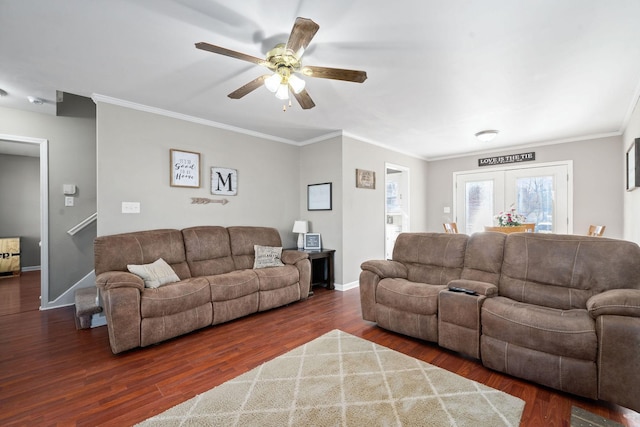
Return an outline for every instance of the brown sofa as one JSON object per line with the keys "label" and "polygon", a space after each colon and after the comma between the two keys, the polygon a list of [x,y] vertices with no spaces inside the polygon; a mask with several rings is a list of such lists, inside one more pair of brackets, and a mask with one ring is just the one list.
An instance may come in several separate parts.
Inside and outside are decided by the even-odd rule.
{"label": "brown sofa", "polygon": [[363,317],[387,329],[437,343],[441,346],[480,359],[486,367],[557,389],[593,399],[601,399],[640,411],[640,285],[640,247],[633,242],[597,237],[527,233],[503,234],[492,231],[470,235],[434,233],[405,233],[397,238],[392,260],[374,260],[363,262],[360,278],[360,292]]}
{"label": "brown sofa", "polygon": [[[281,306],[307,298],[310,287],[310,262],[306,253],[288,250],[282,251],[281,260],[284,266],[254,269],[254,245],[282,247],[280,236],[276,229],[264,227],[235,227],[201,226],[181,230],[160,229],[97,237],[94,242],[96,282],[104,305],[111,349],[115,353],[160,342],[200,328],[221,323],[253,313]],[[141,265],[153,263],[161,258],[172,267],[179,281],[155,288],[147,288],[142,278],[128,271],[128,264]]]}

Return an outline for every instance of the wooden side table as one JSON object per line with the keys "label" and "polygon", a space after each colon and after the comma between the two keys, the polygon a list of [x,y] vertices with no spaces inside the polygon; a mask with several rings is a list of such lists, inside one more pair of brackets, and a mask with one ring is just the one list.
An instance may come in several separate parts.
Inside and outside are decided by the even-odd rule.
{"label": "wooden side table", "polygon": [[311,264],[311,287],[309,296],[313,294],[312,289],[314,285],[324,285],[331,290],[335,289],[334,257],[335,249],[308,250],[293,248],[287,248],[291,250],[297,250],[308,254]]}

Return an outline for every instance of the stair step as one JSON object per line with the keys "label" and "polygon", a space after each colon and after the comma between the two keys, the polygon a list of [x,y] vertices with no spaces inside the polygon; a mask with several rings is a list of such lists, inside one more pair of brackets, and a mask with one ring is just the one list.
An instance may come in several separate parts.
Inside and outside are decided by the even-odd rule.
{"label": "stair step", "polygon": [[75,320],[77,329],[87,329],[91,328],[93,314],[102,313],[102,308],[98,302],[98,291],[96,287],[87,287],[78,289],[75,292],[75,305],[76,315]]}

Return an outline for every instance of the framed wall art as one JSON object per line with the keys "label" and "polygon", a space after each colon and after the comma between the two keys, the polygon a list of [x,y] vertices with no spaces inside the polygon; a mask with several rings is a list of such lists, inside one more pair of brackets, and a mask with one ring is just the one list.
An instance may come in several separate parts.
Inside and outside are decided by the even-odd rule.
{"label": "framed wall art", "polygon": [[308,195],[307,193],[308,209],[309,211],[322,210],[332,210],[332,183],[324,183],[320,184],[314,184],[308,185]]}
{"label": "framed wall art", "polygon": [[630,148],[627,150],[626,157],[626,190],[631,191],[639,187],[640,187],[640,138],[637,138],[632,144]]}
{"label": "framed wall art", "polygon": [[217,167],[211,167],[211,194],[233,196],[237,195],[238,173],[236,169]]}
{"label": "framed wall art", "polygon": [[359,169],[356,169],[356,187],[358,188],[371,189],[375,189],[375,171],[371,171]]}
{"label": "framed wall art", "polygon": [[170,149],[170,185],[173,187],[181,187],[200,188],[200,153],[173,149]]}

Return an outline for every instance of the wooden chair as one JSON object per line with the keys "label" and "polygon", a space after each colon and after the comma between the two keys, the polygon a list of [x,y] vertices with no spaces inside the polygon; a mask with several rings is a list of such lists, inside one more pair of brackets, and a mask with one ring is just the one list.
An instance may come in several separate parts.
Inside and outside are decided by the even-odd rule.
{"label": "wooden chair", "polygon": [[606,226],[600,225],[590,225],[589,227],[588,234],[589,236],[600,237],[602,236],[605,230]]}
{"label": "wooden chair", "polygon": [[457,224],[454,222],[450,223],[443,223],[443,228],[444,226],[445,233],[452,234],[458,234]]}

